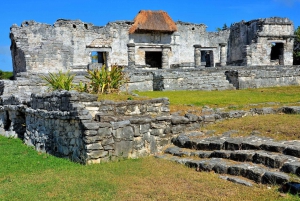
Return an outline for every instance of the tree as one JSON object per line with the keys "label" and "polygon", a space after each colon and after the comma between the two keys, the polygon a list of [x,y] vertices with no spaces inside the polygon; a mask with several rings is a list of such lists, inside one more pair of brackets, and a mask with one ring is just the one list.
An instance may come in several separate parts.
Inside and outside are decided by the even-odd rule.
{"label": "tree", "polygon": [[216,29],[217,32],[228,29],[228,27],[226,23],[225,22],[222,28],[218,27]]}
{"label": "tree", "polygon": [[300,27],[299,25],[295,32],[294,48],[293,56],[294,62],[293,64],[296,65],[300,65]]}

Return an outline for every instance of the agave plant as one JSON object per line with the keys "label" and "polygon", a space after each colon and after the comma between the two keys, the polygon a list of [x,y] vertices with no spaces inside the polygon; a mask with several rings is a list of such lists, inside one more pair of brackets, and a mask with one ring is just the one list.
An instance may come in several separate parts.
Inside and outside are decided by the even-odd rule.
{"label": "agave plant", "polygon": [[68,71],[65,73],[64,73],[61,71],[57,72],[59,73],[50,73],[47,75],[41,75],[40,77],[47,82],[49,87],[53,90],[68,90],[68,91],[72,89],[73,85],[73,80],[75,75],[71,75],[69,71]]}
{"label": "agave plant", "polygon": [[90,80],[91,91],[98,94],[106,92],[109,93],[113,90],[118,90],[121,85],[124,81],[123,82],[124,76],[122,70],[123,69],[116,66],[112,66],[111,71],[110,71],[103,66],[100,70],[97,69],[92,71],[88,71],[89,76],[85,76]]}

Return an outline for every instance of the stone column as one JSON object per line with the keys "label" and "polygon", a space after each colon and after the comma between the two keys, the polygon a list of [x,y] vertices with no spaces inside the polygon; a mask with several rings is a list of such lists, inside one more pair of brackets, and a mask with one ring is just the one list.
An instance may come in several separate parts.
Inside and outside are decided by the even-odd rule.
{"label": "stone column", "polygon": [[131,68],[135,66],[135,44],[133,43],[129,43],[127,44],[128,50],[128,67]]}
{"label": "stone column", "polygon": [[214,51],[212,50],[209,51],[210,63],[210,67],[215,67],[215,62],[214,55]]}
{"label": "stone column", "polygon": [[162,68],[164,69],[169,68],[169,58],[168,54],[170,49],[170,45],[163,45],[162,48]]}
{"label": "stone column", "polygon": [[200,67],[201,65],[201,45],[194,45],[194,59],[195,67]]}
{"label": "stone column", "polygon": [[221,67],[226,66],[226,50],[225,46],[226,48],[226,43],[221,43],[219,44],[221,48],[220,53],[220,63]]}

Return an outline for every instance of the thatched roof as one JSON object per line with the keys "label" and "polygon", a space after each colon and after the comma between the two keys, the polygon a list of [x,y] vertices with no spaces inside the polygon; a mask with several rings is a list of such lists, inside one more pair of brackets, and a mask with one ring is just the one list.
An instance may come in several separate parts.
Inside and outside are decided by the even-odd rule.
{"label": "thatched roof", "polygon": [[130,34],[134,33],[149,32],[153,31],[158,32],[173,32],[177,31],[177,27],[175,23],[167,13],[163,11],[151,11],[141,10],[135,18],[134,23],[129,30]]}

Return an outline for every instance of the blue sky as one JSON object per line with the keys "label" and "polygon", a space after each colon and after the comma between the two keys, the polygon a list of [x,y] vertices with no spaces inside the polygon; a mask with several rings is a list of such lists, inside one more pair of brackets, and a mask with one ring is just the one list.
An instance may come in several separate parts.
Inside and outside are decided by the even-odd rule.
{"label": "blue sky", "polygon": [[112,0],[108,1],[94,0],[52,0],[48,1],[42,0],[6,0],[1,2],[0,15],[0,69],[6,71],[12,71],[12,65],[10,51],[10,41],[9,37],[10,27],[13,23],[19,25],[26,20],[33,20],[44,23],[52,24],[58,19],[79,19],[84,22],[92,23],[95,25],[105,25],[107,22],[119,20],[133,20],[139,10],[166,10],[174,21],[180,20],[180,21],[196,23],[203,23],[208,26],[207,31],[215,31],[217,27],[221,27],[226,23],[227,25],[244,20],[246,21],[254,19],[270,17],[288,17],[293,21],[296,28],[300,25],[300,0],[253,0],[249,1],[235,0],[186,0],[182,1],[176,0]]}

